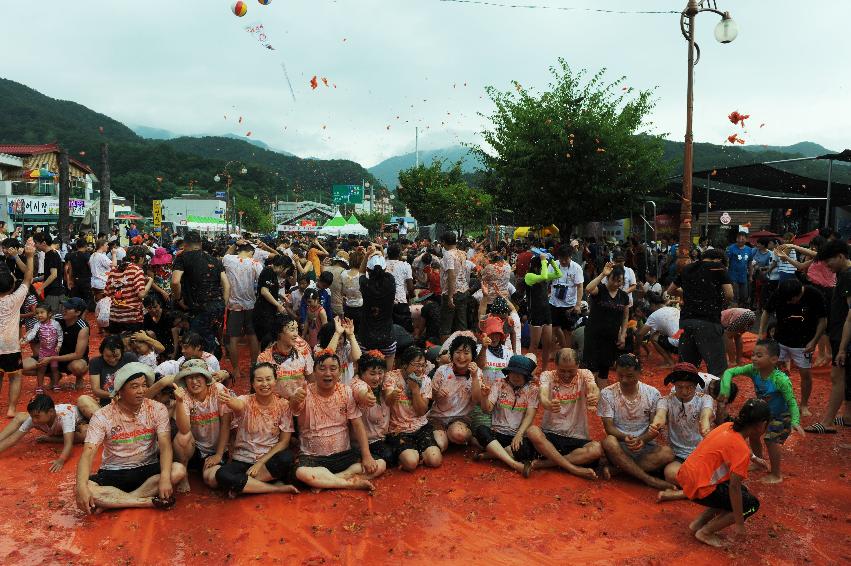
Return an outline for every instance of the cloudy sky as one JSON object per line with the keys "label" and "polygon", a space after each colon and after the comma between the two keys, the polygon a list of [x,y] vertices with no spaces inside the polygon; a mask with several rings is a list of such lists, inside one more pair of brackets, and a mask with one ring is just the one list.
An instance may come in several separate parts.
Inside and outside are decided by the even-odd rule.
{"label": "cloudy sky", "polygon": [[[0,75],[28,85],[52,97],[73,100],[128,124],[157,127],[181,134],[245,134],[301,156],[351,158],[369,167],[387,157],[414,150],[414,126],[420,126],[420,148],[435,148],[475,139],[484,124],[478,114],[492,111],[483,87],[511,88],[512,79],[527,87],[546,88],[549,66],[562,56],[575,68],[608,68],[611,79],[626,75],[628,85],[638,89],[657,88],[656,131],[682,140],[685,112],[686,44],[679,31],[678,14],[610,14],[581,10],[517,9],[433,0],[273,0],[266,6],[247,0],[248,14],[241,18],[232,15],[229,0],[47,0],[16,2],[2,0],[7,23],[0,35]],[[735,43],[720,46],[713,38],[716,15],[700,14],[696,27],[702,54],[695,81],[695,140],[720,143],[734,130],[725,118],[732,109],[751,114],[748,143],[786,145],[807,139],[838,150],[851,146],[851,45],[841,22],[851,22],[851,1],[719,0],[719,7],[731,12],[741,31]],[[559,7],[628,10],[681,10],[686,0],[511,0]],[[244,28],[263,23],[269,50]],[[281,64],[285,62],[297,98],[294,103]],[[315,75],[329,82],[313,90],[308,82]]]}

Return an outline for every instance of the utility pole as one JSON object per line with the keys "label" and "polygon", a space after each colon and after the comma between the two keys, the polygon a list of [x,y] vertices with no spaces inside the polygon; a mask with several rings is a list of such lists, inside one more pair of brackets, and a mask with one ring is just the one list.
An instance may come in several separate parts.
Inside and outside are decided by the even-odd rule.
{"label": "utility pole", "polygon": [[111,181],[109,165],[109,152],[107,142],[101,145],[101,180],[100,198],[98,222],[98,231],[108,235],[111,229],[109,215],[111,207]]}
{"label": "utility pole", "polygon": [[418,127],[415,127],[415,151],[416,167],[419,167],[419,163],[418,142]]}
{"label": "utility pole", "polygon": [[58,223],[59,237],[61,241],[65,241],[68,237],[68,228],[70,224],[70,212],[69,208],[70,188],[69,161],[68,151],[64,146],[60,147],[59,166],[59,193],[58,197],[59,203],[59,214]]}

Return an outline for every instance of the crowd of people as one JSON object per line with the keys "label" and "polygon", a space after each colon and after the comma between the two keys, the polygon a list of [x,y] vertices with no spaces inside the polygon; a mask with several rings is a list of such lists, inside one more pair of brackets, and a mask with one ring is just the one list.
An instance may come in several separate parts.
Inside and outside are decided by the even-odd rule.
{"label": "crowd of people", "polygon": [[[708,508],[689,527],[699,541],[719,547],[718,531],[734,524],[738,532],[760,504],[742,483],[754,467],[765,468],[765,483],[781,483],[782,444],[791,433],[830,434],[851,423],[851,391],[846,364],[851,328],[851,255],[847,244],[828,231],[805,247],[759,240],[752,249],[744,232],[726,249],[702,240],[683,267],[676,264],[676,244],[610,243],[572,238],[520,242],[443,234],[439,241],[304,237],[205,239],[195,231],[166,242],[134,230],[126,247],[115,236],[83,234],[67,248],[45,231],[0,240],[0,373],[7,383],[9,424],[0,432],[0,453],[35,429],[64,448],[49,470],[59,472],[77,444],[84,444],[77,468],[76,502],[87,513],[126,507],[171,508],[193,474],[232,497],[252,493],[296,493],[304,489],[370,489],[387,469],[437,468],[454,445],[477,447],[477,459],[494,461],[530,479],[540,469],[555,468],[588,480],[608,479],[618,470],[658,490],[658,500],[689,499]],[[833,361],[830,402],[805,430],[800,418],[810,416],[811,366]],[[664,392],[642,381],[642,368],[650,359],[667,369]],[[733,416],[729,410],[744,375],[757,393]],[[65,386],[80,393],[75,404],[55,404],[51,396]],[[22,380],[35,379],[35,396],[18,412]],[[759,334],[749,363],[743,363],[742,333]],[[588,414],[599,416],[604,436],[591,439]],[[790,363],[801,376],[796,395]],[[100,447],[104,451],[97,472],[92,464]]]}

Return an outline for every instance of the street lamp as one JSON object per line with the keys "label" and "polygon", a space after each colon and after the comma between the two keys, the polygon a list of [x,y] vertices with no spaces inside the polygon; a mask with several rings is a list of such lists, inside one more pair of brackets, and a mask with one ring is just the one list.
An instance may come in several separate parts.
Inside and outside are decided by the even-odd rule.
{"label": "street lamp", "polygon": [[[226,226],[226,230],[229,236],[230,232],[231,197],[230,191],[232,184],[232,177],[228,169],[232,164],[242,164],[237,161],[229,161],[224,167],[223,171],[213,177],[213,179],[216,183],[220,182],[223,177],[226,179],[226,207],[225,212]],[[240,175],[245,175],[248,171],[244,164],[239,171]]]}
{"label": "street lamp", "polygon": [[721,16],[721,20],[716,26],[714,33],[716,40],[722,43],[731,43],[737,36],[739,29],[729,13],[718,10],[715,0],[690,0],[681,14],[681,31],[688,43],[688,59],[687,108],[683,171],[683,188],[681,204],[681,218],[679,230],[678,265],[680,269],[689,262],[689,252],[691,245],[692,207],[693,142],[692,122],[693,118],[693,80],[694,66],[698,63],[700,56],[699,47],[696,43],[694,30],[695,18],[700,12],[711,12]]}
{"label": "street lamp", "polygon": [[370,182],[366,181],[363,184],[363,185],[365,189],[370,189],[370,204],[369,213],[372,214],[374,205],[374,195]]}

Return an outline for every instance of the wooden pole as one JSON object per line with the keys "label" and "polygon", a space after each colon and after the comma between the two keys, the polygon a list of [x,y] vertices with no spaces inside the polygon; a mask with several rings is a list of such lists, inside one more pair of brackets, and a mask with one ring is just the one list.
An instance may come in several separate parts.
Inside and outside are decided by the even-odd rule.
{"label": "wooden pole", "polygon": [[678,256],[677,260],[680,270],[689,260],[689,253],[691,245],[692,211],[692,185],[693,163],[693,131],[692,127],[693,115],[693,85],[695,42],[694,24],[698,6],[694,0],[690,0],[687,9],[689,42],[688,46],[687,79],[687,107],[683,170],[683,183],[680,218]]}
{"label": "wooden pole", "polygon": [[58,228],[60,241],[68,241],[68,229],[70,225],[70,212],[69,208],[70,190],[69,158],[67,150],[64,146],[60,147],[59,164],[59,209]]}

